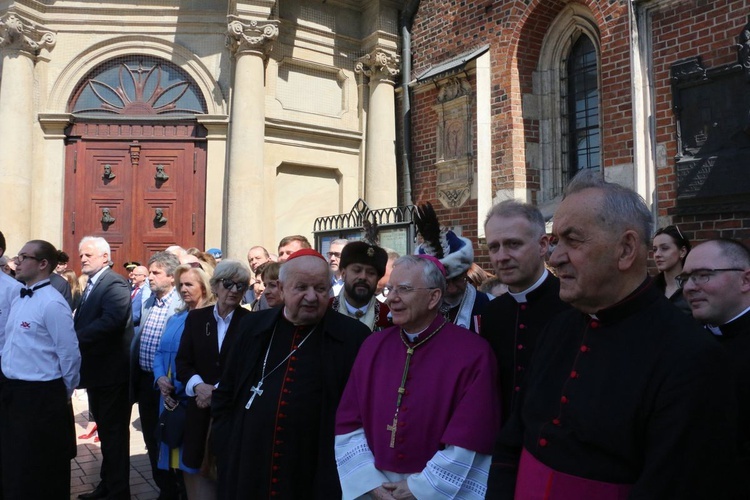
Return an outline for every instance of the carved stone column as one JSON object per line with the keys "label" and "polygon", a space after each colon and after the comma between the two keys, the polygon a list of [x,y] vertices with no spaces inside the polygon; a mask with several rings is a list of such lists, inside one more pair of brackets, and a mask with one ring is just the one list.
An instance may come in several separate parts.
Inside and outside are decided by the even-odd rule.
{"label": "carved stone column", "polygon": [[399,72],[399,57],[388,53],[381,49],[376,49],[360,59],[354,70],[365,74],[369,79],[369,102],[367,120],[365,166],[365,200],[370,208],[376,209],[396,206],[398,202],[397,192],[395,105],[394,81]]}
{"label": "carved stone column", "polygon": [[0,138],[2,138],[3,150],[0,156],[0,199],[4,200],[4,232],[8,237],[8,245],[11,252],[17,251],[19,247],[33,236],[30,232],[32,218],[31,199],[33,156],[33,125],[35,113],[33,96],[34,88],[34,67],[37,57],[43,48],[51,49],[55,43],[55,34],[13,12],[7,12],[0,17],[0,49],[3,57],[2,74],[0,82]]}
{"label": "carved stone column", "polygon": [[226,240],[226,249],[230,258],[243,259],[251,246],[265,243],[263,230],[266,219],[264,198],[267,188],[264,176],[265,114],[264,60],[279,32],[277,22],[271,21],[245,23],[230,15],[228,27],[227,43],[235,57],[235,71],[230,121],[229,158],[227,173],[228,178]]}

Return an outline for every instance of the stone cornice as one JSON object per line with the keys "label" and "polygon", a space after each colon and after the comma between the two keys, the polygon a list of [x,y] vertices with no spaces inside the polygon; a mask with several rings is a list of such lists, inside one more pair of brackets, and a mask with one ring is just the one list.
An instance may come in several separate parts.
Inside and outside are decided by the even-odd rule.
{"label": "stone cornice", "polygon": [[273,49],[273,43],[277,38],[279,34],[278,21],[272,20],[259,21],[253,20],[246,23],[241,21],[235,16],[228,16],[227,38],[226,42],[231,51],[236,54],[243,53],[258,53],[264,56]]}
{"label": "stone cornice", "polygon": [[0,19],[0,47],[7,49],[17,50],[28,54],[32,56],[38,56],[42,48],[49,50],[53,48],[56,42],[56,34],[42,26],[26,19],[13,12],[6,12]]}
{"label": "stone cornice", "polygon": [[371,52],[360,58],[355,65],[355,72],[364,74],[372,80],[384,81],[392,83],[395,83],[395,77],[400,73],[400,56],[389,53],[380,48],[376,48]]}

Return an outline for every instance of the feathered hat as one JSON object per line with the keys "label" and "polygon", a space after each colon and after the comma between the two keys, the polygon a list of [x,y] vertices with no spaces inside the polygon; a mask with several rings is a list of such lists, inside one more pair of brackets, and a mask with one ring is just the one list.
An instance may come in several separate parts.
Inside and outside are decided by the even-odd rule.
{"label": "feathered hat", "polygon": [[471,240],[458,236],[452,231],[440,226],[437,216],[430,202],[417,207],[416,225],[424,241],[417,249],[417,254],[433,256],[440,260],[447,272],[446,279],[451,279],[467,271],[473,262],[474,255]]}

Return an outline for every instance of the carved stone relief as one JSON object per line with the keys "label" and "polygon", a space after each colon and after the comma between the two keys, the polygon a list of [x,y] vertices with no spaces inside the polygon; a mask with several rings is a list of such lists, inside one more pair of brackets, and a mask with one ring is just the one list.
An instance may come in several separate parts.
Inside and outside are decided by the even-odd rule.
{"label": "carved stone relief", "polygon": [[266,56],[273,48],[273,42],[279,35],[278,21],[264,21],[260,23],[254,20],[246,24],[236,18],[228,23],[228,28],[226,40],[226,44],[234,53],[249,52],[258,52]]}
{"label": "carved stone relief", "polygon": [[355,72],[364,74],[372,80],[395,82],[395,77],[399,74],[400,58],[398,55],[388,53],[382,49],[378,48],[358,60],[355,66]]}
{"label": "carved stone relief", "polygon": [[439,85],[438,104],[433,108],[438,115],[436,165],[438,198],[445,208],[456,208],[462,206],[470,198],[474,172],[472,120],[473,122],[472,103],[473,93],[471,85],[464,76],[450,78]]}
{"label": "carved stone relief", "polygon": [[9,12],[0,17],[0,47],[19,50],[35,56],[39,54],[42,48],[50,49],[53,48],[56,42],[56,34],[37,24],[22,18],[14,12]]}

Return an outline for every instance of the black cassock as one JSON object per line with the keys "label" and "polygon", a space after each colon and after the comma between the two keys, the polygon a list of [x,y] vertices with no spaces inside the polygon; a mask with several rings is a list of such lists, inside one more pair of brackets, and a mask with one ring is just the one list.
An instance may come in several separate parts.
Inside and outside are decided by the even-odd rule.
{"label": "black cassock", "polygon": [[731,360],[737,379],[737,386],[739,407],[738,468],[736,472],[737,482],[735,489],[735,498],[750,499],[750,311],[720,327],[722,335],[714,337],[725,347]]}
{"label": "black cassock", "polygon": [[[737,426],[737,409],[734,383],[726,354],[704,329],[672,305],[647,279],[639,288],[621,302],[599,312],[593,317],[575,310],[563,312],[547,325],[538,340],[522,400],[501,433],[501,440],[507,446],[507,480],[516,481],[514,466],[522,447],[535,461],[557,472],[606,484],[626,485],[631,498],[725,498],[720,490],[727,486],[729,469],[734,461]],[[534,485],[520,467],[516,494],[529,494],[520,485]],[[568,483],[567,491],[549,498],[576,498],[575,484]]]}
{"label": "black cassock", "polygon": [[[231,352],[219,385],[212,395],[213,436],[218,462],[219,499],[270,498],[296,499],[306,498],[340,498],[341,494],[333,451],[335,412],[357,352],[369,329],[357,321],[329,309],[314,330],[312,325],[296,327],[284,319],[279,308],[248,315],[240,325],[240,334]],[[266,376],[261,387],[263,393],[255,397],[249,409],[245,408],[261,377],[263,363],[267,352]],[[296,345],[299,349],[289,358],[285,359]],[[299,345],[312,330],[310,337]]]}

